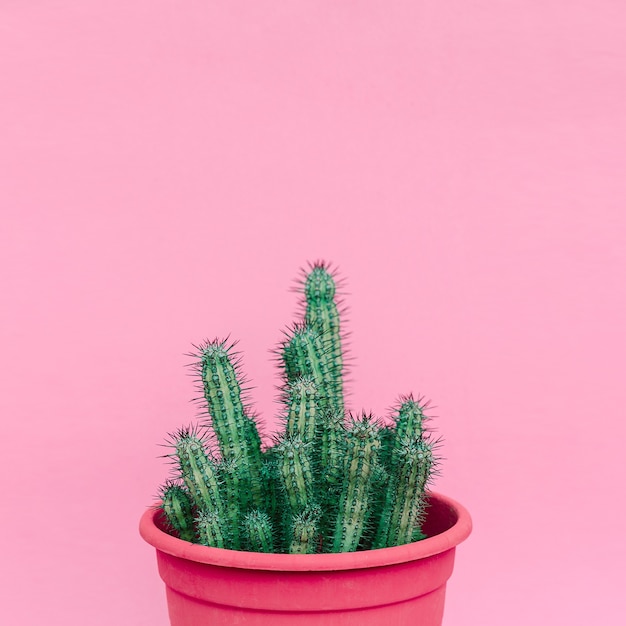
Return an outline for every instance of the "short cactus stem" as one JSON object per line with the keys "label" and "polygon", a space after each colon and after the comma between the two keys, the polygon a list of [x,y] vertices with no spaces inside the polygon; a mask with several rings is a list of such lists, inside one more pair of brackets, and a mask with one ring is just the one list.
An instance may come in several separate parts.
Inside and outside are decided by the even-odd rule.
{"label": "short cactus stem", "polygon": [[345,477],[339,502],[339,508],[335,528],[332,552],[348,552],[356,550],[364,532],[367,518],[370,495],[372,471],[376,461],[377,454],[380,444],[378,432],[379,428],[370,418],[365,417],[360,421],[354,421],[347,432],[346,457],[344,468]]}
{"label": "short cactus stem", "polygon": [[169,524],[176,532],[181,539],[191,542],[195,542],[195,534],[193,511],[193,506],[190,495],[181,485],[168,481],[161,491],[161,507]]}
{"label": "short cactus stem", "polygon": [[343,358],[341,340],[340,315],[335,301],[336,287],[335,282],[331,274],[323,263],[317,263],[312,268],[306,278],[304,289],[306,302],[305,321],[308,325],[317,328],[323,340],[328,358],[329,368],[332,379],[332,388],[330,389],[329,406],[333,410],[343,412],[344,408],[342,375],[343,369]]}
{"label": "short cactus stem", "polygon": [[198,542],[202,545],[220,548],[231,548],[224,533],[226,527],[225,520],[219,515],[217,511],[209,510],[201,510],[195,520]]}
{"label": "short cactus stem", "polygon": [[315,504],[314,499],[314,480],[310,457],[310,445],[303,442],[299,437],[285,439],[277,446],[278,460],[278,465],[286,498],[287,504],[292,513],[295,514]]}
{"label": "short cactus stem", "polygon": [[427,405],[421,404],[419,400],[415,400],[412,395],[400,397],[400,404],[394,417],[395,425],[391,453],[392,457],[391,462],[395,464],[397,455],[401,447],[401,442],[408,438],[416,441],[422,439],[424,432],[424,422],[426,418],[424,411]]}
{"label": "short cactus stem", "polygon": [[299,377],[289,384],[287,393],[288,411],[286,429],[287,436],[291,438],[296,437],[300,437],[303,442],[314,442],[316,434],[316,426],[318,397],[317,388],[311,377]]}
{"label": "short cactus stem", "polygon": [[274,543],[272,523],[270,518],[265,512],[254,509],[246,514],[243,521],[243,532],[246,542],[249,551],[269,553],[274,552]]}
{"label": "short cactus stem", "polygon": [[180,432],[175,446],[178,459],[181,476],[188,490],[194,504],[199,510],[215,510],[222,514],[224,509],[216,466],[206,453],[202,439],[189,430]]}
{"label": "short cactus stem", "polygon": [[317,508],[309,508],[293,516],[291,524],[291,539],[289,545],[289,553],[296,554],[311,554],[317,551],[320,537],[319,532],[319,526],[320,510]]}
{"label": "short cactus stem", "polygon": [[376,538],[374,542],[374,548],[381,548],[402,545],[413,541],[419,528],[425,508],[425,489],[431,473],[433,461],[432,446],[427,442],[420,440],[403,439],[399,445],[396,470],[388,485],[383,511]]}
{"label": "short cactus stem", "polygon": [[381,426],[380,433],[380,437],[381,445],[379,453],[379,460],[382,465],[386,467],[391,467],[391,460],[393,447],[396,433],[395,428],[389,425]]}

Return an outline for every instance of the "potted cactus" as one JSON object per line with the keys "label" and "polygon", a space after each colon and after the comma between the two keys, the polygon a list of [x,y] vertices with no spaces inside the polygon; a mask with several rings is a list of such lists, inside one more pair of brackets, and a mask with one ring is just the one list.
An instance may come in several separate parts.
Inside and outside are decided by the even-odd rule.
{"label": "potted cactus", "polygon": [[326,624],[340,626],[387,623],[441,625],[446,581],[451,573],[456,545],[470,535],[471,521],[463,506],[428,489],[438,465],[438,443],[427,426],[427,403],[414,395],[401,396],[389,420],[383,421],[369,414],[346,414],[344,402],[342,327],[334,274],[325,262],[311,264],[302,281],[303,319],[289,328],[276,354],[281,371],[281,428],[271,441],[263,442],[247,401],[239,356],[229,341],[213,339],[197,347],[197,374],[207,410],[197,425],[182,428],[170,435],[168,443],[174,474],[160,489],[158,504],[146,511],[139,526],[143,538],[156,548],[160,574],[165,583],[172,626]]}

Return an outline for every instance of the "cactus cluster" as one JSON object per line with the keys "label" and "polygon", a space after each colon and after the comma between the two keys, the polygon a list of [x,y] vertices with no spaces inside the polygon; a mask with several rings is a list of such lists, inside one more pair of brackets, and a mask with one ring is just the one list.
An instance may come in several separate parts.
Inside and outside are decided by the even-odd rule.
{"label": "cactus cluster", "polygon": [[421,528],[426,508],[425,492],[436,467],[436,444],[425,425],[427,403],[410,395],[401,397],[387,422],[368,414],[352,415],[344,407],[344,357],[342,347],[343,332],[333,272],[326,263],[313,263],[303,278],[303,318],[289,329],[276,352],[281,371],[282,426],[269,445],[264,445],[246,400],[240,360],[231,342],[213,339],[197,347],[197,372],[207,410],[197,426],[183,428],[169,436],[170,457],[174,464],[174,476],[160,488],[160,505],[171,533],[184,540],[225,549],[302,554],[364,550],[400,545],[425,538]]}

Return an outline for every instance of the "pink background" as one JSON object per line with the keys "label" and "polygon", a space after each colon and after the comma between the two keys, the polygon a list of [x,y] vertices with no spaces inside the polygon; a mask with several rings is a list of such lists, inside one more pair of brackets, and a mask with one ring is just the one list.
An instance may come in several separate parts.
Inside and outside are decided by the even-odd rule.
{"label": "pink background", "polygon": [[239,340],[260,413],[271,421],[276,378],[268,354],[296,309],[291,282],[306,260],[331,259],[347,279],[354,363],[351,405],[383,414],[399,393],[413,390],[433,398],[447,458],[437,488],[466,504],[474,517],[475,533],[460,548],[450,588],[445,625],[624,624],[624,589],[625,290],[626,9],[623,2],[604,0],[412,0],[246,0],[128,0],[124,2],[0,0],[1,410],[2,415],[0,622],[24,626],[46,624],[166,626],[166,608],[153,551],[138,537],[137,522],[168,470],[157,456],[165,433],[193,419],[193,383],[184,368],[192,342],[229,333]]}

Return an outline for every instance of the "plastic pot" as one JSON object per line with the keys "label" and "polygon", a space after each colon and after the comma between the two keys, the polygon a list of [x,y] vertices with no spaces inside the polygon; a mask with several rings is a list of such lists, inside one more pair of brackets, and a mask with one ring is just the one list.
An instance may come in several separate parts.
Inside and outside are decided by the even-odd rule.
{"label": "plastic pot", "polygon": [[140,533],[147,542],[156,548],[159,573],[165,583],[171,626],[359,626],[402,625],[440,626],[442,622],[446,583],[452,572],[456,546],[471,533],[471,520],[467,511],[455,501],[432,492],[424,529],[429,538],[398,547],[349,553],[304,555],[254,553],[205,547],[181,540],[163,532],[162,513],[152,508],[145,512],[140,521]]}

